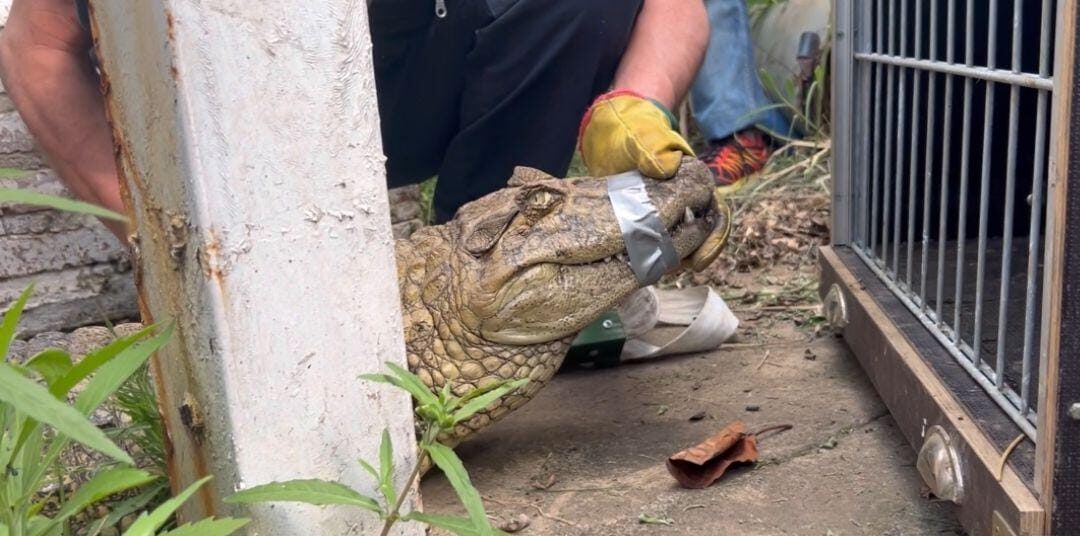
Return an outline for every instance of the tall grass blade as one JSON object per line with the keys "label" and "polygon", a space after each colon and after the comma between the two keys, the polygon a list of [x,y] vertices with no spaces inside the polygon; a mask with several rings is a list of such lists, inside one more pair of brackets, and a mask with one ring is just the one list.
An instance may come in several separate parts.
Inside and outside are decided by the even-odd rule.
{"label": "tall grass blade", "polygon": [[98,536],[104,528],[114,526],[121,521],[124,517],[136,512],[140,511],[157,498],[168,490],[168,481],[163,478],[158,478],[157,482],[147,487],[138,494],[119,503],[111,505],[109,515],[93,524],[88,536]]}
{"label": "tall grass blade", "polygon": [[85,214],[111,220],[127,222],[127,218],[120,214],[95,205],[65,198],[47,195],[20,189],[0,188],[0,203],[10,203],[41,206],[47,207],[67,212]]}
{"label": "tall grass blade", "polygon": [[17,300],[5,313],[3,321],[0,325],[0,359],[6,362],[8,358],[7,354],[11,343],[15,336],[18,323],[24,308],[29,298],[33,291],[34,286],[32,284],[25,289]]}
{"label": "tall grass blade", "polygon": [[200,488],[213,477],[207,476],[192,484],[178,495],[161,504],[152,512],[144,513],[124,532],[124,536],[153,536],[156,531],[167,522],[174,513]]}
{"label": "tall grass blade", "polygon": [[52,517],[51,523],[42,527],[30,536],[41,536],[48,533],[52,529],[64,523],[70,518],[94,504],[112,495],[138,487],[154,481],[157,477],[141,470],[130,468],[119,468],[104,471],[98,474],[89,481],[81,485],[77,490],[63,505],[56,515]]}
{"label": "tall grass blade", "polygon": [[91,375],[99,368],[111,360],[117,355],[138,342],[157,327],[155,326],[148,326],[126,337],[117,340],[103,347],[84,356],[64,377],[57,381],[49,390],[58,396],[66,394],[80,382]]}

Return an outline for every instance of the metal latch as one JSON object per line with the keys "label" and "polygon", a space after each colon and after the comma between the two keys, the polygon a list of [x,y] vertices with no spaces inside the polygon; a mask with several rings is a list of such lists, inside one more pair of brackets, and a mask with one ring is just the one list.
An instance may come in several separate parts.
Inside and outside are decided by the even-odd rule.
{"label": "metal latch", "polygon": [[823,315],[831,328],[836,331],[840,331],[848,325],[848,313],[844,294],[839,285],[833,284],[823,300]]}

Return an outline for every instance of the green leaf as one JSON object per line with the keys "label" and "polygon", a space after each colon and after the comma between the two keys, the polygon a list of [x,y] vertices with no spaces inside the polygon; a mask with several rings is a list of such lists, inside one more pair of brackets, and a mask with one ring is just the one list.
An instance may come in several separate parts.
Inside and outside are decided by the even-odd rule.
{"label": "green leaf", "polygon": [[478,536],[482,533],[473,525],[471,518],[431,514],[427,514],[422,512],[411,512],[401,518],[406,521],[414,521],[423,523],[435,528],[441,529],[449,532],[457,536]]}
{"label": "green leaf", "polygon": [[[26,529],[25,533],[28,534],[37,532],[42,527],[51,523],[51,519],[41,516],[33,516],[26,525]],[[68,536],[64,534],[63,527],[54,527],[46,532],[45,531],[45,536]]]}
{"label": "green leaf", "polygon": [[197,490],[213,477],[207,476],[192,484],[178,495],[164,502],[152,512],[143,514],[124,532],[124,536],[153,536],[156,531],[169,520],[175,511],[194,495]]}
{"label": "green leaf", "polygon": [[380,491],[386,502],[387,508],[391,508],[396,502],[396,495],[393,478],[394,469],[392,445],[388,430],[384,429],[382,435],[380,446],[380,473],[378,477]]}
{"label": "green leaf", "polygon": [[371,474],[373,478],[377,481],[379,480],[380,476],[379,472],[372,466],[366,461],[361,458],[358,462],[364,470]]}
{"label": "green leaf", "polygon": [[90,215],[107,219],[126,222],[127,218],[120,214],[95,205],[60,197],[47,195],[25,190],[8,188],[0,188],[0,203],[12,203],[43,206],[63,211]]}
{"label": "green leaf", "polygon": [[393,363],[387,361],[386,366],[392,371],[394,375],[381,374],[368,374],[359,376],[363,379],[383,383],[388,383],[405,390],[409,393],[422,404],[438,404],[438,399],[432,392],[417,376]]}
{"label": "green leaf", "polygon": [[119,339],[100,349],[86,355],[61,379],[56,382],[49,390],[58,396],[65,395],[81,381],[92,374],[99,368],[111,360],[120,353],[141,340],[157,326],[150,326],[123,338]]}
{"label": "green leaf", "polygon": [[[165,343],[171,335],[172,330],[171,326],[152,339],[132,347],[132,346],[146,329],[114,343],[86,357],[71,369],[53,388],[52,394],[58,397],[57,392],[66,393],[85,376],[94,372],[94,376],[76,399],[73,409],[85,415],[89,415],[109,397],[119,389],[128,378],[146,362],[152,352]],[[69,438],[64,433],[50,444],[36,471],[27,474],[30,482],[39,482],[44,477],[47,467],[51,466],[66,446]],[[84,366],[88,361],[94,362],[90,365]]]}
{"label": "green leaf", "polygon": [[295,480],[284,482],[277,482],[253,487],[236,493],[224,499],[225,503],[233,504],[242,503],[248,504],[262,502],[299,502],[318,506],[333,505],[356,506],[381,515],[382,510],[375,500],[339,483],[313,479],[308,480]]}
{"label": "green leaf", "polygon": [[479,493],[472,484],[466,471],[461,461],[451,448],[438,443],[423,446],[434,462],[444,473],[468,512],[473,525],[485,536],[492,534],[492,528],[489,522]]}
{"label": "green leaf", "polygon": [[158,478],[155,484],[149,486],[138,494],[119,503],[110,506],[109,515],[93,524],[88,536],[98,536],[104,528],[113,526],[120,522],[125,516],[141,510],[149,504],[160,495],[168,490],[168,482],[163,478]]}
{"label": "green leaf", "polygon": [[[25,368],[29,370],[34,370],[44,378],[47,386],[51,386],[68,372],[72,368],[71,356],[61,349],[49,348],[35,355],[26,363]],[[40,456],[38,450],[41,443],[39,422],[29,419],[25,423],[12,452],[17,455],[33,436],[36,440],[29,444],[36,456]],[[66,403],[66,399],[61,395],[56,396],[60,401]]]}
{"label": "green leaf", "polygon": [[47,348],[34,356],[26,362],[26,367],[40,374],[46,380],[46,385],[51,386],[70,371],[72,364],[71,356],[68,352],[54,348]]}
{"label": "green leaf", "polygon": [[132,468],[117,468],[98,473],[89,481],[81,485],[73,495],[64,502],[63,506],[52,519],[50,524],[44,526],[31,535],[38,536],[47,533],[50,529],[63,523],[68,519],[84,510],[91,505],[108,497],[146,484],[158,478],[144,471]]}
{"label": "green leaf", "polygon": [[470,418],[478,412],[486,408],[499,399],[511,392],[518,389],[528,383],[529,379],[520,379],[507,384],[496,384],[490,389],[484,389],[485,392],[473,397],[471,391],[463,400],[469,400],[460,409],[454,412],[453,417],[453,422],[455,425]]}
{"label": "green leaf", "polygon": [[34,284],[27,287],[16,301],[8,310],[5,314],[2,324],[0,324],[0,357],[5,363],[7,360],[7,353],[11,342],[14,338],[17,326],[23,310],[29,298],[33,291]]}
{"label": "green leaf", "polygon": [[670,518],[666,517],[653,516],[645,513],[641,513],[638,518],[639,523],[643,524],[662,525],[673,525],[674,521]]}
{"label": "green leaf", "polygon": [[225,518],[221,519],[205,519],[193,524],[185,524],[160,536],[229,536],[250,522],[250,519],[238,518]]}
{"label": "green leaf", "polygon": [[96,427],[75,409],[57,400],[43,387],[21,375],[5,363],[0,363],[0,401],[6,402],[35,420],[53,427],[59,433],[65,435],[89,448],[96,450],[122,463],[133,464],[131,457],[108,439],[103,432]]}
{"label": "green leaf", "polygon": [[170,325],[156,336],[142,343],[126,348],[99,368],[85,388],[79,395],[75,402],[75,407],[85,414],[89,414],[100,406],[107,398],[117,391],[132,374],[139,369],[148,360],[152,353],[164,346],[172,336],[174,326]]}

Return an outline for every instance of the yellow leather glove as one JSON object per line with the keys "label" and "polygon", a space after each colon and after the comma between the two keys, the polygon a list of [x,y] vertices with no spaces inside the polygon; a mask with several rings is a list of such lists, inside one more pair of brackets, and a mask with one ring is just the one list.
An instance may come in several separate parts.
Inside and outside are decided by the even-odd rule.
{"label": "yellow leather glove", "polygon": [[630,91],[622,90],[604,94],[597,98],[582,120],[579,136],[579,147],[584,163],[592,176],[607,176],[637,169],[645,176],[658,179],[673,177],[678,170],[683,156],[694,156],[693,152],[689,145],[676,130],[677,122],[672,114],[660,104]]}

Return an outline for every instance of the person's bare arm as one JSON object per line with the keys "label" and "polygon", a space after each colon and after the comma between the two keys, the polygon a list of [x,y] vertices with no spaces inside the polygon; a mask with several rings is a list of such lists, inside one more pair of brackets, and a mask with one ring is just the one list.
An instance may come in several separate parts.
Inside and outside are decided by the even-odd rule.
{"label": "person's bare arm", "polygon": [[[50,163],[67,187],[80,199],[123,213],[117,169],[114,158],[111,132],[106,118],[104,104],[87,53],[91,36],[79,25],[74,4],[71,0],[14,0],[6,25],[0,33],[0,77],[12,101]],[[105,221],[106,225],[122,240],[126,240],[125,225],[114,221]]]}
{"label": "person's bare arm", "polygon": [[629,89],[658,101],[673,110],[685,96],[703,60],[708,41],[710,28],[703,0],[644,0],[631,40],[615,77],[614,85],[615,89]]}

